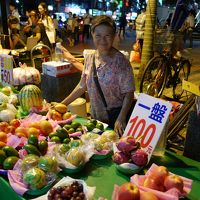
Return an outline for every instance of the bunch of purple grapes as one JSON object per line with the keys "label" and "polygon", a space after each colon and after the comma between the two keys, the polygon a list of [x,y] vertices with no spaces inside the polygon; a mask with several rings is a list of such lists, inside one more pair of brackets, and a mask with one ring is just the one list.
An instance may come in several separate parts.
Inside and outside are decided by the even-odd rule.
{"label": "bunch of purple grapes", "polygon": [[83,185],[77,181],[74,181],[71,185],[65,186],[60,186],[56,188],[54,187],[50,190],[48,196],[48,200],[84,200],[86,199],[85,195],[83,191]]}

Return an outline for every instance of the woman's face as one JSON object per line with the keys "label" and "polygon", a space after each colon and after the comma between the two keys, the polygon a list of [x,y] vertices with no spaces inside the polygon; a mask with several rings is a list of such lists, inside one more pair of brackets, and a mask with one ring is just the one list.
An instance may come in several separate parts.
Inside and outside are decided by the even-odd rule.
{"label": "woman's face", "polygon": [[38,7],[38,11],[42,14],[46,13],[45,12],[45,9],[40,5]]}
{"label": "woman's face", "polygon": [[104,24],[96,26],[93,33],[92,32],[93,40],[93,41],[96,47],[100,52],[104,52],[109,50],[112,47],[115,35],[112,28],[106,25],[102,25]]}
{"label": "woman's face", "polygon": [[32,24],[37,24],[38,20],[38,18],[36,16],[32,15],[28,16],[30,17]]}

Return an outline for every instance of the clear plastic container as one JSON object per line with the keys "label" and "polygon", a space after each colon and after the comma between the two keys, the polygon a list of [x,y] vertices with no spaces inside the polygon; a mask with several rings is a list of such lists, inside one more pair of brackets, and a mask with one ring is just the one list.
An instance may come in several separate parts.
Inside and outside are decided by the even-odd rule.
{"label": "clear plastic container", "polygon": [[166,146],[167,140],[167,134],[166,125],[162,132],[159,139],[157,144],[153,152],[154,157],[155,156],[159,156],[160,157],[164,156]]}
{"label": "clear plastic container", "polygon": [[63,61],[63,53],[61,47],[61,43],[59,42],[60,43],[56,43],[55,52],[55,61]]}

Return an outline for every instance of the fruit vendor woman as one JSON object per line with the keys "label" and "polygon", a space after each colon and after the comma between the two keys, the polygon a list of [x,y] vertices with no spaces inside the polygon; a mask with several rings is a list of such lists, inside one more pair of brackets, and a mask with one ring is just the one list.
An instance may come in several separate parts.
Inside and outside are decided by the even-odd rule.
{"label": "fruit vendor woman", "polygon": [[[82,70],[82,76],[80,81],[76,88],[72,92],[69,96],[65,98],[62,102],[67,105],[83,94],[87,90],[89,95],[91,107],[91,113],[92,117],[103,122],[107,123],[120,135],[122,135],[126,125],[127,114],[129,113],[132,103],[134,96],[134,77],[132,68],[130,63],[122,53],[113,47],[114,40],[116,31],[116,24],[110,17],[102,15],[103,16],[98,16],[93,19],[92,24],[91,31],[96,50],[94,53],[85,56],[85,61],[84,66],[79,62],[62,46],[64,57],[71,61],[74,66],[80,70]],[[95,74],[98,78],[94,78]]]}

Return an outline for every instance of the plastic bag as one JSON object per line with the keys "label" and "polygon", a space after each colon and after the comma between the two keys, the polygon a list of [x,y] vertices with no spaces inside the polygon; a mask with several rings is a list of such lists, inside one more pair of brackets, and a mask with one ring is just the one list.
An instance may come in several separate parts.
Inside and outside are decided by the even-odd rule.
{"label": "plastic bag", "polygon": [[138,39],[135,44],[133,46],[133,50],[137,52],[141,52],[141,47]]}
{"label": "plastic bag", "polygon": [[13,69],[13,73],[14,85],[19,86],[17,85],[31,84],[29,83],[38,84],[41,82],[41,78],[40,73],[36,68],[32,67],[26,67],[28,66],[24,63],[25,64],[20,64],[20,67],[16,68]]}
{"label": "plastic bag", "polygon": [[62,148],[62,145],[60,145],[54,148],[54,154],[60,167],[65,169],[65,168],[73,170],[75,170],[85,165],[85,163],[89,161],[90,157],[94,154],[93,149],[93,145],[83,145],[76,147],[71,147],[68,151],[64,152],[61,148]]}
{"label": "plastic bag", "polygon": [[130,56],[130,62],[140,62],[141,60],[141,47],[138,39],[135,44],[133,46],[133,51],[131,51]]}

